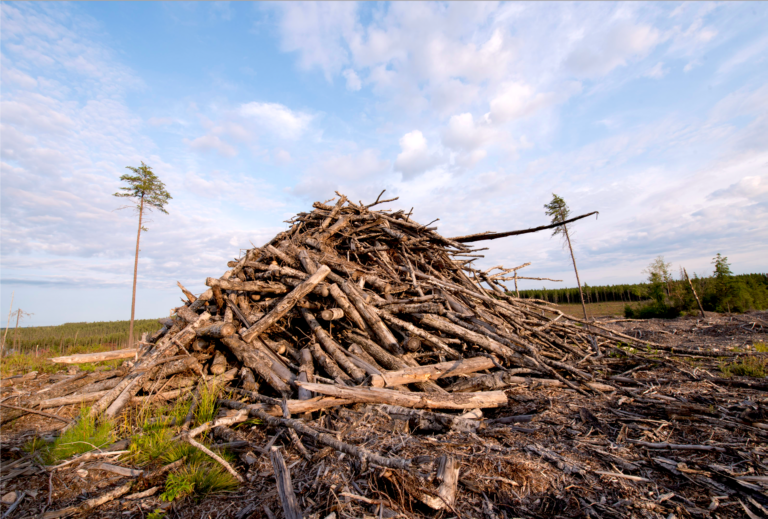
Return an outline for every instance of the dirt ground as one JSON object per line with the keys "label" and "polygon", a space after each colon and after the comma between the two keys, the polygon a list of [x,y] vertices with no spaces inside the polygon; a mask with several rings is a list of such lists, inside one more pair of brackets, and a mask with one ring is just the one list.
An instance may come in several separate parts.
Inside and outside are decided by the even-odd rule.
{"label": "dirt ground", "polygon": [[[539,387],[534,381],[507,389],[508,406],[485,411],[482,423],[474,430],[423,431],[412,421],[393,418],[374,406],[360,405],[313,414],[313,423],[343,441],[389,456],[412,460],[411,470],[386,469],[365,463],[303,438],[312,460],[303,459],[284,432],[261,424],[239,429],[250,443],[240,451],[236,468],[248,481],[232,492],[197,500],[189,498],[166,504],[156,494],[138,499],[116,498],[85,514],[95,517],[147,518],[154,510],[163,510],[165,517],[236,518],[283,517],[270,458],[258,451],[271,441],[283,450],[300,506],[307,518],[407,517],[470,518],[555,517],[768,517],[768,383],[764,377],[723,377],[722,366],[751,358],[764,362],[767,355],[754,351],[768,340],[768,312],[730,316],[707,314],[705,319],[690,317],[668,320],[633,321],[599,316],[596,323],[664,347],[639,350],[623,345],[600,343],[602,357],[598,362],[586,357],[578,365],[615,385],[615,390],[583,394],[570,389]],[[0,496],[25,494],[9,518],[29,517],[78,505],[131,481],[131,477],[100,471],[87,458],[53,470],[22,449],[32,438],[52,436],[64,423],[43,416],[28,414],[0,428]],[[457,500],[451,508],[437,511],[423,503],[436,492],[435,460],[444,454],[457,459],[460,467]],[[47,375],[2,389],[0,403],[11,404],[57,380],[56,376]],[[163,477],[136,477],[131,496],[163,483]],[[73,405],[46,411],[68,419],[79,412]],[[103,458],[117,465],[131,465],[117,456]],[[683,348],[689,353],[677,353],[670,348]],[[113,446],[113,450],[125,449],[125,443]],[[2,503],[1,514],[11,505]]]}

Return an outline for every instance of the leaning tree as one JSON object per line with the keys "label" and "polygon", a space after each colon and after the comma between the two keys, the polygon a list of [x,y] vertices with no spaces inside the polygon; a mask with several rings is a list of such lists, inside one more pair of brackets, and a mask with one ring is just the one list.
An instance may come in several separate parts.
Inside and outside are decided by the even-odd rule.
{"label": "leaning tree", "polygon": [[545,204],[546,215],[552,217],[552,224],[562,224],[553,230],[553,236],[561,235],[569,249],[574,268],[585,320],[588,319],[582,288],[580,282],[579,275],[572,247],[568,225],[564,223],[568,220],[570,210],[563,198],[553,193],[553,197],[549,204]]}
{"label": "leaning tree", "polygon": [[142,226],[145,211],[156,209],[168,215],[165,206],[172,197],[166,190],[164,185],[155,174],[142,160],[140,167],[126,167],[134,173],[121,175],[120,180],[126,182],[128,186],[119,188],[122,192],[115,193],[114,196],[119,197],[131,198],[136,204],[130,207],[137,211],[139,220],[136,245],[133,280],[131,314],[129,329],[129,336],[128,343],[130,348],[133,344],[133,335],[135,311],[136,292],[140,236],[142,231],[148,231],[148,229]]}

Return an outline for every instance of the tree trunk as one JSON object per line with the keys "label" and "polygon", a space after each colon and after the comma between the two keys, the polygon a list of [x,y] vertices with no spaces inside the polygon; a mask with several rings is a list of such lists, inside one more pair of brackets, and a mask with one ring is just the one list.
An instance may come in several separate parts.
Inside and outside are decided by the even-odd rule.
{"label": "tree trunk", "polygon": [[131,358],[135,357],[139,350],[134,348],[130,349],[114,350],[105,352],[81,354],[51,358],[49,360],[54,363],[75,364],[98,362]]}
{"label": "tree trunk", "polygon": [[326,384],[310,383],[298,383],[306,389],[317,393],[362,403],[379,403],[396,405],[409,408],[469,409],[499,407],[507,405],[507,398],[503,391],[493,391],[473,393],[457,393],[453,394],[425,393],[421,394],[400,392],[393,390],[369,387],[345,387]]}
{"label": "tree trunk", "polygon": [[0,349],[0,358],[5,353],[6,341],[12,313],[12,306],[15,294],[15,290],[12,294],[12,297],[9,309],[7,324],[4,334],[3,339],[2,345],[2,349]]}
{"label": "tree trunk", "polygon": [[567,226],[563,226],[564,230],[569,249],[573,264],[577,281],[577,284],[579,289],[580,297],[584,315],[584,319],[587,320],[588,319],[584,299],[582,288],[580,282],[578,271],[576,264],[575,257],[572,248],[569,235]]}
{"label": "tree trunk", "polygon": [[21,309],[18,309],[16,313],[17,313],[17,317],[16,322],[14,335],[13,342],[13,347],[16,351],[17,347],[18,327],[21,314]]}
{"label": "tree trunk", "polygon": [[132,294],[132,298],[131,315],[129,327],[128,348],[132,347],[134,342],[133,337],[135,310],[137,275],[139,252],[140,234],[142,230],[143,206],[143,195],[141,196],[140,206],[139,221],[136,246],[133,283]]}
{"label": "tree trunk", "polygon": [[705,318],[705,313],[703,307],[697,294],[689,277],[688,276],[687,272],[684,268],[683,271],[695,298],[699,308],[702,318]]}

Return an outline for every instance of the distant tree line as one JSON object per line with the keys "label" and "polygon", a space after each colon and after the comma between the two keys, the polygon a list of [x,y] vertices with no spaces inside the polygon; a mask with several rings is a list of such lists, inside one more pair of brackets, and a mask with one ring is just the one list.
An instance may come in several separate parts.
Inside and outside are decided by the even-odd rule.
{"label": "distant tree line", "polygon": [[[612,302],[645,303],[625,306],[625,316],[632,318],[675,317],[684,312],[696,311],[697,305],[694,295],[681,270],[679,279],[673,279],[669,264],[660,256],[644,271],[648,276],[648,282],[644,283],[601,286],[582,286],[586,303]],[[724,313],[740,313],[752,310],[768,310],[768,274],[760,273],[733,275],[726,257],[719,254],[713,259],[714,273],[708,277],[693,276],[690,281],[702,302],[703,310]],[[539,299],[558,304],[580,303],[579,288],[543,289],[520,290],[520,297]]]}
{"label": "distant tree line", "polygon": [[[18,327],[18,337],[14,346],[9,337],[7,349],[13,349],[18,353],[29,353],[47,350],[56,354],[72,354],[88,351],[95,347],[115,349],[127,347],[129,340],[130,321],[112,321],[114,322],[68,323],[58,326]],[[152,333],[161,327],[155,319],[135,320],[134,333],[140,335],[145,332]],[[0,333],[5,331],[1,328]]]}

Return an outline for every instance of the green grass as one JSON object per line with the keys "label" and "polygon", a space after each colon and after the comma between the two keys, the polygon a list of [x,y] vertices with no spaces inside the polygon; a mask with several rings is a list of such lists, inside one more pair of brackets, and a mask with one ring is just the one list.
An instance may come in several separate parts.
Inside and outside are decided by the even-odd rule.
{"label": "green grass", "polygon": [[757,342],[753,344],[753,346],[757,352],[764,353],[768,352],[768,344],[767,346],[765,342]]}
{"label": "green grass", "polygon": [[90,408],[82,408],[77,424],[59,437],[50,445],[40,449],[47,464],[51,464],[78,454],[105,447],[115,441],[114,423],[109,420],[102,420],[97,423],[96,419],[89,416]]}
{"label": "green grass", "polygon": [[[624,311],[624,303],[620,301],[610,302],[591,303],[586,305],[587,313],[589,317],[608,316],[622,316]],[[558,304],[557,307],[565,314],[579,318],[583,318],[583,311],[580,303],[573,303],[569,304]]]}
{"label": "green grass", "polygon": [[[174,405],[140,410],[136,417],[138,425],[138,433],[132,436],[128,457],[136,465],[143,466],[155,463],[165,465],[184,458],[184,463],[180,468],[168,475],[161,500],[170,501],[191,497],[199,500],[210,494],[237,489],[238,481],[222,467],[203,452],[186,442],[172,439],[179,431],[180,425],[189,410],[191,401],[181,401]],[[200,392],[200,403],[195,413],[196,423],[204,423],[214,418],[218,410],[216,403],[219,389],[213,386],[202,385]],[[230,463],[235,461],[234,455],[226,451],[218,451],[219,455]],[[211,449],[210,441],[203,437],[199,441]]]}
{"label": "green grass", "polygon": [[730,363],[722,363],[719,368],[725,377],[740,376],[759,378],[765,378],[768,372],[768,359],[763,359],[753,356],[745,356],[738,360]]}
{"label": "green grass", "polygon": [[161,500],[170,501],[193,495],[199,500],[211,494],[237,489],[238,483],[236,479],[220,465],[206,456],[205,459],[187,461],[184,466],[177,471],[170,474],[166,479],[165,490],[160,496]]}
{"label": "green grass", "polygon": [[[18,327],[18,334],[13,326],[8,330],[7,341],[7,349],[14,349],[18,352],[30,353],[36,350],[55,350],[58,355],[67,355],[86,352],[77,350],[84,347],[87,351],[96,351],[91,348],[101,345],[108,350],[124,348],[127,344],[129,327],[130,322],[126,321],[68,323],[57,326],[44,326]],[[162,327],[155,319],[134,320],[134,337],[140,337],[143,332],[152,333]],[[5,328],[0,328],[0,336],[5,333]]]}
{"label": "green grass", "polygon": [[199,388],[199,404],[195,411],[195,418],[198,424],[206,423],[214,419],[218,410],[217,400],[220,388],[213,383],[203,382]]}

